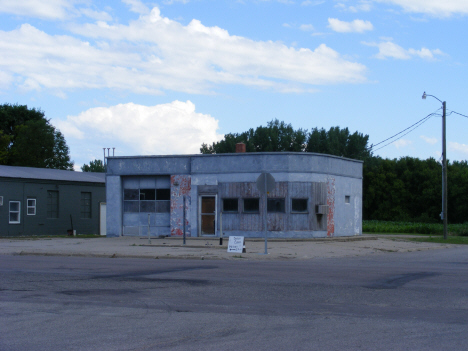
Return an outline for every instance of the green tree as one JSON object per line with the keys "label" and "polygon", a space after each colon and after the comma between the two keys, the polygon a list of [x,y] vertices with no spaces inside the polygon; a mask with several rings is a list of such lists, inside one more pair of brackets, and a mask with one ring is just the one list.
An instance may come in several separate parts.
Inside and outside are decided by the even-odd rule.
{"label": "green tree", "polygon": [[285,151],[296,152],[305,151],[305,146],[307,139],[307,131],[301,129],[297,130],[293,129],[292,125],[276,119],[267,123],[266,127],[260,126],[255,129],[251,129],[242,133],[230,133],[225,135],[224,139],[211,145],[201,144],[200,152],[205,154],[222,153],[234,153],[236,144],[240,142],[246,143],[246,152],[278,152]]}
{"label": "green tree", "polygon": [[309,135],[306,148],[307,153],[308,152],[324,153],[349,158],[364,160],[372,156],[368,146],[368,142],[369,136],[356,132],[351,134],[347,128],[342,129],[336,125],[336,127],[332,127],[327,131],[324,129],[313,128]]}
{"label": "green tree", "polygon": [[98,172],[105,173],[106,171],[106,167],[103,163],[102,160],[92,160],[94,161],[90,161],[89,166],[88,164],[84,164],[81,168],[82,171],[85,172]]}
{"label": "green tree", "polygon": [[45,118],[44,112],[35,108],[29,109],[24,105],[15,105],[5,104],[0,106],[0,163],[5,165],[60,169],[67,170],[73,170],[73,163],[70,159],[68,146],[62,133],[50,124],[49,120]]}
{"label": "green tree", "polygon": [[4,134],[4,133],[1,129],[0,132],[0,165],[1,165],[7,164],[9,145],[10,147],[11,140],[10,136]]}

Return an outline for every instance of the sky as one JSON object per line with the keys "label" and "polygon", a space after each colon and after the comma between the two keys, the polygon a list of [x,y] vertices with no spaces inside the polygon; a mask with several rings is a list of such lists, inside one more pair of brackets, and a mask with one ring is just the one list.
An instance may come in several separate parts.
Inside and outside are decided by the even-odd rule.
{"label": "sky", "polygon": [[[337,126],[368,135],[375,155],[385,158],[415,157],[440,159],[442,144],[442,100],[447,102],[447,158],[452,161],[468,160],[468,105],[467,101],[468,63],[468,0],[168,0],[156,1],[134,0],[0,0],[0,103],[25,105],[42,110],[53,125],[65,135],[76,170],[93,159],[102,159],[104,146],[117,156],[178,154],[197,154],[202,143],[210,144],[223,138],[225,133],[240,133],[277,119],[292,125],[296,129],[329,128]],[[424,90],[430,96],[422,100]],[[398,133],[396,138],[380,143]]]}

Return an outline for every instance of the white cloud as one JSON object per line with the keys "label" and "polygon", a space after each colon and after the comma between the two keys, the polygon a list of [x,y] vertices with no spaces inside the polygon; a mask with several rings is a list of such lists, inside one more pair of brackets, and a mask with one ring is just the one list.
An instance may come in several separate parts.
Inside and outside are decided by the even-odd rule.
{"label": "white cloud", "polygon": [[432,145],[436,144],[438,141],[438,139],[436,138],[432,138],[422,135],[419,137],[424,140],[426,142]]}
{"label": "white cloud", "polygon": [[378,47],[379,53],[375,55],[376,58],[381,59],[391,58],[398,59],[406,60],[411,58],[415,56],[428,60],[434,60],[436,55],[445,55],[440,49],[431,50],[424,47],[418,50],[410,48],[411,49],[406,49],[396,44],[391,41],[382,41],[384,42],[377,43],[361,42],[365,45],[374,47]]}
{"label": "white cloud", "polygon": [[49,0],[45,1],[29,0],[0,0],[0,13],[8,13],[22,16],[35,17],[47,19],[63,19],[66,17],[67,11],[72,8],[72,4],[70,0]]}
{"label": "white cloud", "polygon": [[457,151],[463,153],[468,154],[468,145],[464,144],[462,144],[455,142],[449,142],[449,143],[448,147],[450,151]]}
{"label": "white cloud", "polygon": [[314,30],[314,26],[311,24],[303,24],[300,26],[300,30],[305,31],[312,31]]}
{"label": "white cloud", "polygon": [[218,27],[206,27],[197,20],[193,20],[186,26],[162,16],[156,7],[149,15],[143,16],[127,25],[110,25],[104,22],[74,26],[71,30],[83,37],[88,37],[88,42],[69,35],[50,35],[27,24],[11,31],[0,31],[0,70],[5,74],[18,77],[18,87],[29,89],[117,88],[139,93],[158,94],[164,89],[192,93],[208,93],[218,84],[234,84],[285,91],[298,90],[307,91],[310,85],[338,83],[356,83],[365,82],[365,66],[345,60],[339,53],[321,43],[315,50],[290,47],[278,42],[266,41],[254,41],[244,37],[231,35],[225,30]]}
{"label": "white cloud", "polygon": [[347,22],[339,20],[335,18],[328,18],[328,23],[329,23],[328,27],[337,32],[355,32],[362,33],[365,31],[373,30],[373,26],[371,22],[357,19],[351,22]]}
{"label": "white cloud", "polygon": [[58,120],[53,122],[73,145],[75,139],[79,139],[79,145],[89,145],[96,144],[95,150],[105,146],[113,146],[120,145],[118,154],[142,154],[147,155],[170,154],[183,154],[198,153],[202,143],[210,143],[221,140],[223,136],[217,133],[218,127],[218,121],[209,115],[196,112],[194,103],[190,102],[172,101],[174,102],[153,106],[143,106],[132,103],[122,104],[110,107],[104,107],[92,108],[83,112],[77,116],[68,116],[65,122]]}
{"label": "white cloud", "polygon": [[7,72],[2,72],[0,69],[0,89],[5,89],[5,90],[12,84],[14,80],[12,75],[5,73]]}
{"label": "white cloud", "polygon": [[130,11],[140,14],[148,14],[150,11],[150,9],[139,0],[122,0],[122,2],[126,4],[130,7]]}
{"label": "white cloud", "polygon": [[396,141],[392,144],[397,148],[402,148],[412,144],[412,141],[404,139],[400,139]]}
{"label": "white cloud", "polygon": [[437,0],[374,0],[372,1],[394,4],[402,7],[405,11],[409,12],[418,13],[422,13],[432,15],[438,17],[447,17],[455,14],[468,15],[468,1],[464,0],[443,0],[445,1]]}
{"label": "white cloud", "polygon": [[347,6],[345,3],[341,2],[335,5],[335,7],[343,11],[346,11],[354,13],[361,12],[367,12],[371,10],[372,9],[372,5],[370,0],[362,0],[357,3],[359,4]]}
{"label": "white cloud", "polygon": [[95,11],[88,8],[83,8],[79,10],[81,14],[85,15],[85,16],[98,21],[110,21],[112,20],[112,16],[106,12],[104,11]]}

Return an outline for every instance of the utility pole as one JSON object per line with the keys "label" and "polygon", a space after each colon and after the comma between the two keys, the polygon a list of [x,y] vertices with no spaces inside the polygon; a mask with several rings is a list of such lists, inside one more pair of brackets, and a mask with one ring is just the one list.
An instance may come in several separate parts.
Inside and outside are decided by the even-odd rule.
{"label": "utility pole", "polygon": [[442,119],[442,210],[443,230],[444,238],[446,241],[448,234],[448,228],[447,230],[448,225],[447,206],[448,202],[447,197],[448,193],[447,178],[447,168],[446,145],[446,101],[442,101],[435,96],[427,94],[424,91],[422,99],[426,99],[427,96],[430,96],[436,99],[442,103],[443,110]]}
{"label": "utility pole", "polygon": [[442,187],[443,197],[443,207],[442,211],[443,219],[443,227],[444,239],[447,239],[448,232],[447,228],[448,224],[447,217],[447,206],[448,202],[447,197],[447,169],[446,146],[446,103],[444,100],[442,104],[443,105],[442,126],[442,142],[443,164],[443,183]]}

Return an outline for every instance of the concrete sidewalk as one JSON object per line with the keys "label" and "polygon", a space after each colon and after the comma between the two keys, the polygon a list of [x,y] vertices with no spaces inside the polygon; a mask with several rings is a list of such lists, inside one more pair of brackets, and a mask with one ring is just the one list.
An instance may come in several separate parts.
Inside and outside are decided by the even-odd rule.
{"label": "concrete sidewalk", "polygon": [[78,237],[64,238],[38,238],[31,239],[9,238],[0,238],[0,254],[7,255],[42,255],[59,256],[143,258],[162,259],[214,259],[237,260],[304,260],[318,258],[349,257],[398,252],[406,252],[439,249],[446,249],[455,245],[410,242],[393,237],[386,237],[371,235],[361,235],[363,236],[316,239],[268,239],[268,255],[264,254],[265,248],[264,239],[245,239],[246,253],[227,253],[227,246],[228,238],[224,239],[222,247],[219,243],[219,238],[187,238],[185,246],[180,238],[152,238],[150,244],[148,238],[130,237],[108,238],[82,238]]}

